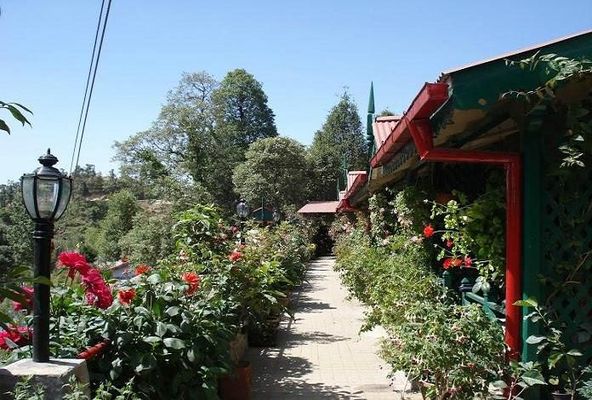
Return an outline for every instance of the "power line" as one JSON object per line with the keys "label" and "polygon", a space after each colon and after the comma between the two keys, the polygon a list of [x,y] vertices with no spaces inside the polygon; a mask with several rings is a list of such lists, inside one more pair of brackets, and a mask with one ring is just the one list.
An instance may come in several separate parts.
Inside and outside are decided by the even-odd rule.
{"label": "power line", "polygon": [[[82,143],[84,136],[87,119],[95,82],[99,62],[107,24],[111,6],[111,0],[108,1],[107,8],[103,19],[103,12],[106,0],[103,0],[101,6],[94,42],[89,69],[88,73],[83,101],[81,108],[78,124],[71,161],[70,170],[70,174],[72,173],[75,154],[76,156],[76,163],[74,169],[78,167]],[[100,30],[101,32],[100,41],[98,41]],[[97,55],[95,60],[95,52]],[[98,44],[98,52],[97,49],[97,42]]]}

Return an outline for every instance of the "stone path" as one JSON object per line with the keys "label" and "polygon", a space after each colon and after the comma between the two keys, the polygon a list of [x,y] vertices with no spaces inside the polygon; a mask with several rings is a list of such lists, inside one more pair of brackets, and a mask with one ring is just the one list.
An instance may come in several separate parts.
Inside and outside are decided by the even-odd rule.
{"label": "stone path", "polygon": [[253,381],[252,396],[253,400],[330,399],[374,400],[401,399],[399,392],[406,383],[404,377],[399,376],[392,381],[386,377],[390,369],[376,356],[378,339],[385,333],[379,329],[359,335],[364,310],[361,304],[346,299],[347,291],[341,286],[339,275],[333,269],[335,258],[327,257],[312,262],[300,292],[294,294],[294,320],[283,320],[278,337],[277,346],[270,348],[250,348],[246,358],[252,362]]}

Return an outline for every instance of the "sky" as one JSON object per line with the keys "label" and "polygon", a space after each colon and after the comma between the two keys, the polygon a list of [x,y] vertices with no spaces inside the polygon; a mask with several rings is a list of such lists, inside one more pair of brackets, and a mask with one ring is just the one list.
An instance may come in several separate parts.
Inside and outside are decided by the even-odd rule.
{"label": "sky", "polygon": [[[176,86],[183,72],[207,71],[220,81],[229,70],[244,68],[262,84],[275,115],[278,132],[308,145],[346,87],[359,107],[361,118],[365,121],[370,82],[374,82],[377,111],[387,108],[395,112],[404,112],[425,81],[434,82],[442,71],[592,28],[592,0],[561,1],[539,0],[373,1],[329,0],[267,1],[113,0],[79,164],[94,164],[98,171],[118,170],[112,145],[150,127],[166,99],[167,92]],[[59,168],[69,169],[101,0],[0,0],[0,100],[22,103],[32,110],[31,127],[21,127],[1,110],[1,116],[11,124],[12,135],[0,132],[0,183],[16,179],[38,167],[36,159],[49,148],[60,159]]]}

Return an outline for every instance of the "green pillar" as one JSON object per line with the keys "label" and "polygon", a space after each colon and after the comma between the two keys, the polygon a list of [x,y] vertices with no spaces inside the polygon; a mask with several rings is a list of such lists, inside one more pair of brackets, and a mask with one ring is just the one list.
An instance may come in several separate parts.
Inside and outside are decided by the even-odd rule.
{"label": "green pillar", "polygon": [[[525,131],[521,134],[521,144],[523,159],[523,254],[522,272],[523,299],[534,298],[538,301],[543,301],[542,286],[539,277],[544,271],[542,255],[544,191],[543,178],[543,143],[542,118],[547,108],[542,106],[532,111],[527,122]],[[533,361],[537,359],[536,346],[526,344],[525,341],[529,336],[538,334],[539,326],[529,321],[522,321],[522,361]],[[529,311],[525,310],[524,315]]]}

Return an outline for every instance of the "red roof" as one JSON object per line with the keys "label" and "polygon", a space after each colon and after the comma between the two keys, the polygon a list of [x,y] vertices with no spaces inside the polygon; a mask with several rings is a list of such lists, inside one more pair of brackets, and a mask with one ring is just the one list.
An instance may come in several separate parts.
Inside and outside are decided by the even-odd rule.
{"label": "red roof", "polygon": [[339,202],[337,201],[314,201],[310,202],[297,211],[297,213],[302,214],[332,214],[336,213]]}
{"label": "red roof", "polygon": [[374,138],[376,146],[376,148],[380,148],[386,139],[394,128],[401,117],[399,116],[384,116],[382,117],[377,117],[372,125]]}

